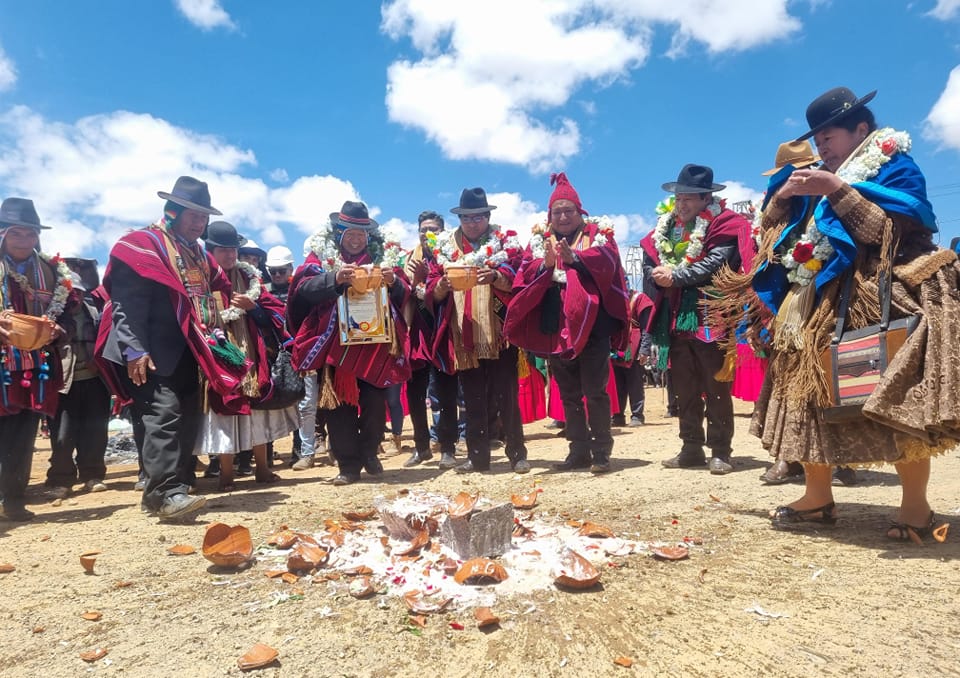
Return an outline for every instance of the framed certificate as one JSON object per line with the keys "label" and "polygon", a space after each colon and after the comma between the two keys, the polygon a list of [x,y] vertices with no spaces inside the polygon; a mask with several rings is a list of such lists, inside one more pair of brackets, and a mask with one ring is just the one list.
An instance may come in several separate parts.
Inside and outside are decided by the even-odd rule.
{"label": "framed certificate", "polygon": [[350,286],[338,299],[338,317],[341,345],[357,345],[375,343],[392,343],[394,328],[389,303],[388,288],[383,285],[361,292]]}

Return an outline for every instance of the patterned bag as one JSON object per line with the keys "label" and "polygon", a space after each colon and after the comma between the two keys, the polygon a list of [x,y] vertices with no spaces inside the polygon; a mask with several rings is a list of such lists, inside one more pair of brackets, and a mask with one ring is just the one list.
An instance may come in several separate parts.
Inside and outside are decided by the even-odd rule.
{"label": "patterned bag", "polygon": [[896,353],[919,324],[919,316],[913,315],[893,321],[889,320],[892,282],[889,269],[880,272],[878,283],[881,307],[881,323],[854,330],[843,332],[852,287],[853,275],[852,271],[845,282],[840,301],[835,333],[830,346],[821,354],[821,363],[829,381],[831,405],[823,410],[824,420],[829,423],[840,423],[857,418],[861,415],[863,405],[873,392]]}

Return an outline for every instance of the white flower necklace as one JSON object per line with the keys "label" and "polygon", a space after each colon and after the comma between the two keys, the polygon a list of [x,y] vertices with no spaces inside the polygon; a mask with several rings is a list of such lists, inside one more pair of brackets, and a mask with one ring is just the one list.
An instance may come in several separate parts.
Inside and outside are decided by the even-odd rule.
{"label": "white flower necklace", "polygon": [[[43,315],[48,319],[55,322],[63,313],[67,300],[72,289],[72,279],[70,269],[59,255],[50,256],[38,251],[37,256],[54,269],[56,277],[56,287],[53,293],[51,301]],[[24,275],[16,271],[6,270],[7,275],[16,282],[28,300],[32,300],[37,293]]]}
{"label": "white flower necklace", "polygon": [[875,131],[868,140],[861,146],[860,150],[837,171],[836,175],[849,184],[864,182],[876,176],[882,165],[889,161],[898,152],[909,153],[912,146],[911,138],[908,133],[886,127]]}
{"label": "white flower necklace", "polygon": [[[255,302],[260,298],[262,291],[262,284],[261,275],[258,269],[246,262],[242,261],[238,261],[236,267],[249,278],[249,286],[247,291],[243,294]],[[234,306],[230,306],[220,312],[221,319],[225,322],[231,322],[239,319],[246,314],[246,310]]]}
{"label": "white flower necklace", "polygon": [[[858,151],[837,171],[836,176],[850,185],[867,181],[877,175],[881,167],[899,152],[909,152],[912,144],[908,134],[888,127],[876,131],[863,143]],[[835,251],[829,241],[816,227],[815,220],[811,218],[800,237],[781,257],[781,264],[788,270],[787,277],[789,282],[803,286],[809,285]]]}
{"label": "white flower necklace", "polygon": [[[671,270],[682,270],[702,258],[703,248],[703,239],[712,220],[717,217],[724,208],[724,201],[714,197],[706,209],[696,216],[694,227],[689,233],[684,229],[678,241],[673,243],[672,236],[677,227],[673,201],[661,203],[658,207],[665,206],[666,211],[662,211],[653,234],[653,242],[660,256],[660,264]],[[709,215],[709,219],[704,215]]]}
{"label": "white flower necklace", "polygon": [[466,253],[461,251],[457,246],[454,236],[456,230],[445,231],[426,234],[428,245],[431,249],[438,264],[444,267],[451,265],[456,266],[485,266],[494,268],[508,259],[511,251],[520,251],[520,244],[517,234],[513,231],[501,232],[498,227],[491,226],[486,238],[470,252]]}
{"label": "white flower necklace", "polygon": [[[597,230],[591,242],[584,247],[599,247],[607,245],[614,237],[614,223],[606,216],[586,218],[584,224],[595,224]],[[546,252],[546,239],[551,233],[549,224],[537,223],[532,229],[532,233],[529,243],[531,254],[534,259],[543,259]],[[555,267],[552,274],[553,281],[565,285],[567,281],[567,274],[566,270]]]}

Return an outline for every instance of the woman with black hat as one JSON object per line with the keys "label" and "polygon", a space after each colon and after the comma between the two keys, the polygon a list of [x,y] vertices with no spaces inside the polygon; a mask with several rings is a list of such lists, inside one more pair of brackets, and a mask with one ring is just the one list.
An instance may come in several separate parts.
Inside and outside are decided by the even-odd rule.
{"label": "woman with black hat", "polygon": [[267,459],[267,445],[274,440],[284,437],[297,427],[298,421],[295,406],[279,409],[251,409],[250,404],[264,397],[270,388],[270,364],[267,358],[267,336],[283,342],[289,339],[284,330],[284,312],[282,303],[265,290],[259,270],[247,262],[238,260],[238,252],[247,242],[230,223],[219,221],[209,224],[205,246],[231,282],[229,306],[218,299],[219,323],[229,341],[241,350],[251,366],[241,382],[246,402],[228,407],[210,406],[204,414],[197,453],[221,456],[219,490],[228,492],[234,489],[234,455],[244,450],[252,450],[256,471],[256,483],[271,483],[281,479],[269,470]]}
{"label": "woman with black hat", "polygon": [[[402,314],[410,287],[393,267],[384,263],[384,240],[377,222],[370,218],[366,204],[347,200],[339,212],[331,213],[329,225],[308,240],[309,254],[294,275],[287,304],[287,319],[296,336],[293,351],[293,364],[300,371],[317,370],[320,384],[319,408],[333,411],[327,418],[330,446],[340,471],[331,483],[340,486],[359,482],[361,469],[376,477],[384,471],[377,455],[386,417],[384,391],[387,386],[408,381],[411,375],[407,329]],[[338,330],[340,307],[338,303],[354,280],[382,265],[382,282],[388,287],[393,335],[387,342],[344,345]]]}
{"label": "woman with black hat", "polygon": [[0,442],[0,499],[2,506],[0,521],[30,521],[35,515],[25,507],[25,491],[29,481],[34,442],[41,416],[53,416],[57,408],[62,379],[59,350],[55,341],[66,333],[60,323],[69,319],[66,309],[76,303],[69,269],[61,259],[40,252],[39,234],[43,228],[32,201],[24,198],[7,198],[0,206]]}
{"label": "woman with black hat", "polygon": [[[867,104],[876,92],[861,98],[842,86],[826,92],[811,103],[806,113],[810,129],[800,140],[812,137],[824,164],[820,169],[786,169],[777,193],[764,210],[761,255],[768,264],[754,277],[753,286],[761,301],[774,313],[795,315],[794,341],[777,343],[751,428],[774,457],[805,465],[805,492],[798,500],[770,512],[774,527],[790,529],[812,524],[834,524],[837,518],[831,483],[833,465],[862,466],[893,462],[901,480],[903,501],[886,535],[892,540],[917,541],[934,532],[935,517],[926,497],[931,457],[951,449],[960,439],[960,364],[955,353],[960,342],[960,300],[957,295],[960,272],[955,254],[932,243],[938,225],[927,197],[924,176],[908,154],[912,142],[906,133],[878,127]],[[822,358],[839,355],[842,332],[888,323],[913,329],[897,352],[891,342],[887,371],[870,362],[863,370],[837,359],[835,371]],[[840,412],[836,399],[853,404]],[[811,212],[811,219],[795,218]]]}

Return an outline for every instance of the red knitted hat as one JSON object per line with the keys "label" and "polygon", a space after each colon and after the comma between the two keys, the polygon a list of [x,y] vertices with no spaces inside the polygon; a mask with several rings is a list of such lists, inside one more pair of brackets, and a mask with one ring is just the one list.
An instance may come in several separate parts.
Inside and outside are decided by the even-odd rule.
{"label": "red knitted hat", "polygon": [[564,172],[551,174],[550,179],[551,185],[557,185],[550,197],[548,205],[548,212],[551,208],[553,203],[558,200],[568,200],[574,203],[574,204],[582,215],[586,216],[589,214],[583,208],[579,197],[575,189],[569,182]]}

